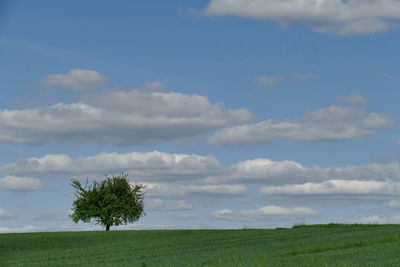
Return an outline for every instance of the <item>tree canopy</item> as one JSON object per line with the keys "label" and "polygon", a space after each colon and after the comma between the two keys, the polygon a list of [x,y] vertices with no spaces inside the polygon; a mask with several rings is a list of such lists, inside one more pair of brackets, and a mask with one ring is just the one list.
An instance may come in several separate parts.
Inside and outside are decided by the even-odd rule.
{"label": "tree canopy", "polygon": [[75,194],[76,199],[73,203],[73,207],[72,220],[76,223],[80,220],[84,222],[89,222],[94,219],[95,223],[106,227],[107,231],[113,226],[130,223],[138,220],[145,214],[143,202],[144,198],[144,185],[139,183],[132,185],[128,180],[128,174],[122,173],[117,176],[106,176],[106,179],[100,182],[94,181],[90,186],[86,180],[86,186],[82,186],[81,182],[75,178],[71,179],[71,184],[76,190]]}

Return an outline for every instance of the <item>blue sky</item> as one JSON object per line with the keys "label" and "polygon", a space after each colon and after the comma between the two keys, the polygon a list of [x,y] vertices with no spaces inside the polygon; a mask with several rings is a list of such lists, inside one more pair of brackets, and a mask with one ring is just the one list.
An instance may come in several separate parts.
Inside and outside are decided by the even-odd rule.
{"label": "blue sky", "polygon": [[206,1],[120,1],[113,3],[106,1],[2,1],[0,7],[0,70],[2,85],[0,92],[0,232],[48,231],[102,229],[92,224],[74,223],[68,216],[74,200],[69,182],[72,177],[102,179],[105,174],[128,172],[132,181],[148,183],[145,209],[148,215],[123,229],[192,228],[236,228],[249,227],[270,228],[305,223],[353,222],[374,223],[400,223],[400,145],[398,97],[399,71],[399,44],[400,0],[303,1],[239,0],[210,0]]}

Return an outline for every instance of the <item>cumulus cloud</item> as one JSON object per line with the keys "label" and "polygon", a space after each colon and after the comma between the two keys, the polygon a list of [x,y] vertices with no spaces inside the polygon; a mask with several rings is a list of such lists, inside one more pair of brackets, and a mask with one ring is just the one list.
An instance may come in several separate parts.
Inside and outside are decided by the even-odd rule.
{"label": "cumulus cloud", "polygon": [[333,105],[327,108],[308,112],[301,118],[297,119],[278,119],[274,120],[270,119],[256,123],[227,127],[217,131],[209,140],[210,143],[220,145],[229,145],[252,144],[264,143],[274,140],[318,141],[334,141],[357,138],[361,138],[370,135],[380,128],[389,129],[394,128],[396,124],[388,115],[384,114],[371,113],[367,114],[361,109],[356,107],[345,107]]}
{"label": "cumulus cloud", "polygon": [[39,83],[40,86],[45,87],[59,87],[64,88],[70,90],[88,90],[97,88],[100,85],[107,80],[104,76],[100,75],[97,71],[81,69],[80,68],[76,68],[69,71],[68,74],[51,74],[44,77]]}
{"label": "cumulus cloud", "polygon": [[268,87],[275,86],[279,84],[285,80],[285,75],[262,75],[258,77],[257,76],[256,82],[258,86],[263,87]]}
{"label": "cumulus cloud", "polygon": [[396,182],[382,181],[370,181],[348,180],[329,180],[321,183],[314,183],[310,182],[302,184],[291,184],[279,186],[264,186],[260,189],[260,193],[263,194],[299,195],[400,195],[400,183]]}
{"label": "cumulus cloud", "polygon": [[211,0],[204,12],[208,15],[213,16],[221,16],[228,15],[258,19],[276,21],[284,25],[297,22],[310,24],[315,31],[325,33],[342,35],[351,34],[371,34],[385,31],[391,28],[396,21],[400,19],[400,2],[397,0],[371,0],[367,1],[363,0],[293,0],[280,1],[270,0]]}
{"label": "cumulus cloud", "polygon": [[149,196],[164,197],[177,197],[191,195],[206,195],[229,196],[242,196],[247,193],[246,186],[242,185],[231,185],[221,184],[215,185],[211,184],[197,185],[168,184],[167,184],[146,184],[146,190]]}
{"label": "cumulus cloud", "polygon": [[130,176],[143,180],[172,180],[193,179],[219,173],[224,170],[216,158],[210,155],[206,156],[202,156],[193,154],[172,154],[163,152],[153,151],[154,152],[107,153],[103,152],[93,156],[73,158],[64,154],[49,154],[42,157],[34,157],[18,160],[12,163],[0,167],[0,173],[4,173],[18,175],[25,174],[40,176],[61,176],[69,179],[71,175],[99,175],[103,176],[106,173],[113,173],[123,171],[129,172]]}
{"label": "cumulus cloud", "polygon": [[345,103],[358,105],[362,105],[366,104],[367,100],[367,98],[360,94],[361,93],[355,92],[347,96],[340,96],[338,99],[343,102]]}
{"label": "cumulus cloud", "polygon": [[175,201],[170,200],[168,201],[160,199],[151,199],[150,201],[145,204],[146,209],[160,211],[174,211],[187,210],[191,210],[192,206],[184,201],[183,200]]}
{"label": "cumulus cloud", "polygon": [[289,208],[272,205],[267,206],[254,210],[246,210],[234,211],[227,209],[223,209],[215,211],[210,215],[217,219],[231,220],[238,221],[252,221],[268,219],[283,219],[316,216],[319,214],[316,211],[310,208],[302,207]]}
{"label": "cumulus cloud", "polygon": [[228,109],[221,103],[212,105],[206,97],[198,95],[189,95],[173,92],[154,92],[146,90],[132,90],[93,95],[84,102],[72,103],[59,103],[48,107],[28,108],[18,110],[12,109],[6,109],[0,110],[0,141],[7,142],[35,144],[49,143],[82,142],[110,144],[137,144],[156,143],[177,138],[192,137],[208,131],[232,124],[250,122],[253,116],[247,109]]}
{"label": "cumulus cloud", "polygon": [[229,170],[234,173],[239,177],[252,178],[274,178],[291,177],[295,177],[299,175],[304,176],[304,174],[309,169],[296,162],[287,160],[283,161],[273,161],[269,159],[263,158],[256,158],[258,159],[242,161],[234,165]]}
{"label": "cumulus cloud", "polygon": [[43,184],[38,180],[34,178],[28,177],[21,177],[9,175],[6,176],[0,179],[0,189],[14,191],[18,191],[25,192],[38,190],[42,188],[43,188]]}
{"label": "cumulus cloud", "polygon": [[5,210],[1,208],[0,209],[0,220],[3,219],[11,219],[15,217],[15,216],[12,212]]}

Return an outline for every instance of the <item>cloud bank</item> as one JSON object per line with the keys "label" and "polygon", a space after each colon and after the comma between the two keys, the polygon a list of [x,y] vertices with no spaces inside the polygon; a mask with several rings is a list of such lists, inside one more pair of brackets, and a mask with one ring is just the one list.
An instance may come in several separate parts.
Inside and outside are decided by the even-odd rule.
{"label": "cloud bank", "polygon": [[42,157],[34,157],[22,159],[0,167],[0,173],[4,173],[18,175],[25,175],[30,174],[41,177],[69,177],[75,175],[92,175],[96,176],[124,171],[128,172],[132,176],[144,180],[156,180],[161,181],[170,180],[195,179],[219,173],[222,169],[217,159],[211,155],[205,156],[190,154],[173,154],[156,151],[151,152],[109,153],[103,152],[93,156],[73,158],[64,154],[49,154]]}
{"label": "cloud bank", "polygon": [[[261,222],[265,220],[291,220],[315,217],[321,207],[315,204],[302,206],[317,196],[322,199],[340,195],[341,199],[360,198],[371,201],[387,199],[391,201],[384,204],[389,208],[396,209],[399,205],[396,199],[400,194],[400,168],[398,163],[394,162],[384,164],[376,163],[356,166],[352,165],[341,167],[307,166],[292,160],[275,161],[267,158],[259,158],[237,162],[230,166],[222,166],[215,157],[190,154],[176,154],[154,151],[152,152],[106,153],[83,157],[73,157],[62,154],[51,154],[40,157],[20,159],[0,167],[0,174],[7,175],[0,180],[0,188],[4,190],[21,191],[30,191],[42,189],[43,185],[37,178],[47,180],[59,178],[70,179],[74,174],[83,179],[89,177],[102,178],[105,172],[116,173],[122,170],[129,172],[129,176],[136,182],[143,182],[146,186],[146,209],[156,212],[175,212],[191,210],[195,213],[187,217],[192,219],[196,214],[192,204],[194,200],[197,205],[209,208],[211,201],[215,211],[210,213],[210,218],[234,222]],[[43,212],[33,219],[37,221],[48,220],[59,221],[68,219],[68,212]],[[259,195],[258,201],[264,202],[268,200],[268,205],[263,203],[261,208],[254,208],[252,202],[253,192]],[[227,203],[241,203],[236,209],[225,209]],[[5,211],[0,215],[3,219],[11,216]],[[2,229],[7,232],[18,230],[12,229]],[[281,206],[283,199],[287,206]]]}
{"label": "cloud bank", "polygon": [[173,92],[162,92],[154,91],[154,83],[151,89],[123,91],[94,95],[84,101],[73,103],[60,103],[43,108],[5,109],[0,110],[0,141],[27,144],[78,142],[125,145],[156,143],[177,138],[193,137],[211,130],[233,124],[250,122],[254,115],[245,109],[227,109],[222,103],[211,104],[206,97],[198,95],[189,95]]}
{"label": "cloud bank", "polygon": [[332,105],[331,107],[308,112],[299,119],[269,119],[257,123],[234,126],[227,127],[217,131],[208,141],[213,144],[220,145],[233,145],[256,144],[268,142],[275,140],[315,141],[335,141],[365,137],[373,133],[378,129],[390,129],[395,127],[396,123],[386,114],[371,113],[367,114],[364,110],[358,107]]}

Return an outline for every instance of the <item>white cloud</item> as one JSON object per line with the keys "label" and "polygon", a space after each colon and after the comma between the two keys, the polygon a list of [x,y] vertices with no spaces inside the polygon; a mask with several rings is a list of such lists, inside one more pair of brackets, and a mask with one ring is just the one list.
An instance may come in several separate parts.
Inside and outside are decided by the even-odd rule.
{"label": "white cloud", "polygon": [[12,110],[6,109],[0,110],[0,141],[7,142],[36,144],[49,143],[82,142],[112,144],[137,144],[156,143],[176,138],[193,137],[205,132],[232,124],[250,122],[253,116],[247,109],[226,109],[222,103],[212,105],[206,97],[198,95],[189,95],[173,92],[149,92],[145,90],[133,90],[128,92],[122,91],[97,95],[93,95],[82,102],[68,104],[60,103],[51,106],[40,108],[27,108],[19,110]]}
{"label": "white cloud", "polygon": [[400,222],[400,215],[396,215],[391,217],[381,217],[377,215],[371,215],[373,216],[364,217],[356,221],[356,222],[364,224],[399,224]]}
{"label": "white cloud", "polygon": [[386,31],[390,28],[388,23],[384,21],[377,19],[361,19],[361,20],[349,22],[350,23],[345,24],[340,28],[339,29],[331,28],[330,29],[326,28],[324,29],[323,27],[315,28],[317,31],[328,32],[336,32],[340,34],[340,35],[355,34],[370,34],[382,32]]}
{"label": "white cloud", "polygon": [[234,165],[231,169],[236,172],[241,176],[256,177],[264,177],[267,175],[272,177],[289,176],[296,176],[296,174],[302,173],[308,169],[296,162],[287,160],[283,161],[273,161],[269,159],[263,158],[256,158],[258,159],[242,161]]}
{"label": "white cloud", "polygon": [[191,195],[207,195],[230,196],[242,196],[247,193],[246,186],[242,185],[228,185],[224,184],[212,185],[208,184],[202,185],[192,185],[170,184],[146,184],[146,190],[149,196],[166,197],[177,197]]}
{"label": "white cloud", "polygon": [[311,167],[307,167],[297,162],[288,160],[280,161],[275,161],[265,158],[258,158],[250,160],[242,161],[235,164],[228,168],[218,176],[209,176],[202,181],[209,183],[245,183],[268,184],[285,184],[313,182],[319,182],[329,180],[353,180],[376,181],[396,181],[400,180],[400,170],[398,162],[380,163],[376,163],[356,166],[352,165],[341,167],[323,167],[315,165]]}
{"label": "white cloud", "polygon": [[40,86],[47,87],[60,87],[71,90],[87,90],[94,89],[107,80],[106,78],[98,73],[97,71],[81,69],[76,67],[75,69],[70,70],[68,74],[51,74],[46,76],[39,82]]}
{"label": "white cloud", "polygon": [[191,210],[192,208],[193,207],[189,204],[185,203],[185,201],[181,200],[177,201],[156,199],[152,199],[145,204],[146,209],[160,211],[172,211],[187,210]]}
{"label": "white cloud", "polygon": [[270,76],[264,75],[260,75],[262,76],[257,77],[256,82],[258,86],[263,87],[268,87],[275,86],[279,84],[285,80],[285,75],[268,75]]}
{"label": "white cloud", "polygon": [[15,216],[12,212],[5,210],[1,208],[0,209],[0,220],[3,219],[11,219],[15,217]]}
{"label": "white cloud", "polygon": [[267,0],[211,0],[205,10],[205,14],[213,16],[218,16],[229,15],[259,19],[275,21],[285,25],[298,22],[311,24],[312,28],[317,32],[343,35],[346,34],[368,34],[386,31],[392,27],[396,20],[400,20],[400,2],[397,0],[349,0],[345,1],[341,0],[287,0],[283,1]]}
{"label": "white cloud", "polygon": [[36,226],[30,225],[28,225],[24,227],[9,228],[7,227],[0,227],[0,233],[14,233],[31,232],[38,232],[39,230],[43,230],[43,229]]}
{"label": "white cloud", "polygon": [[269,159],[263,158],[257,158],[257,159],[242,161],[232,166],[227,170],[227,174],[219,179],[226,182],[231,181],[254,182],[262,183],[265,182],[272,182],[277,181],[282,182],[283,179],[288,180],[293,179],[297,180],[300,178],[306,178],[307,174],[310,172],[309,168],[304,167],[299,163],[292,161],[273,161]]}
{"label": "white cloud", "polygon": [[400,208],[400,201],[398,200],[391,200],[388,204],[389,207],[392,208],[396,209]]}
{"label": "white cloud", "polygon": [[347,96],[342,96],[338,98],[341,101],[345,103],[358,105],[362,105],[366,104],[367,100],[367,98],[363,96],[359,93],[357,92],[355,92]]}
{"label": "white cloud", "polygon": [[322,168],[315,165],[310,172],[310,176],[315,177],[313,178],[319,177],[323,179],[345,179],[350,180],[354,179],[363,180],[377,180],[388,181],[386,180],[398,181],[400,178],[400,173],[399,164],[396,162],[388,162],[390,163],[383,164],[373,163],[373,164],[354,166],[351,165],[340,168],[338,167],[334,167]]}
{"label": "white cloud", "polygon": [[122,171],[128,172],[130,177],[135,181],[186,182],[195,182],[199,184],[252,183],[296,183],[309,181],[340,180],[390,180],[395,181],[400,179],[400,171],[399,164],[395,162],[383,163],[375,163],[366,165],[337,167],[325,167],[317,166],[307,167],[298,162],[288,160],[276,161],[266,158],[258,158],[250,160],[241,161],[229,167],[223,167],[213,155],[204,156],[193,154],[173,154],[157,151],[149,152],[107,153],[103,152],[92,156],[74,158],[64,154],[49,154],[42,157],[34,157],[21,159],[0,167],[0,173],[8,175],[53,178],[65,178],[69,179],[73,176],[95,178],[103,178],[105,174],[117,174]]}
{"label": "white cloud", "polygon": [[43,188],[43,184],[38,180],[34,178],[26,177],[21,177],[9,175],[0,179],[0,189],[14,191],[20,191],[25,192],[38,190],[42,188]]}
{"label": "white cloud", "polygon": [[4,173],[18,175],[25,174],[39,176],[58,176],[70,179],[72,175],[99,175],[103,176],[106,173],[114,173],[122,171],[128,172],[130,176],[135,179],[146,180],[172,180],[193,179],[219,173],[223,170],[216,158],[210,155],[206,156],[202,156],[193,154],[171,154],[163,152],[153,151],[154,152],[107,153],[103,152],[93,156],[73,158],[64,154],[49,154],[42,157],[34,157],[19,160],[1,167],[0,168],[0,173]]}
{"label": "white cloud", "polygon": [[388,115],[384,114],[371,113],[367,114],[359,108],[355,107],[345,107],[333,105],[327,108],[306,113],[302,118],[296,119],[279,119],[275,120],[269,119],[258,123],[227,127],[217,131],[209,140],[210,143],[220,145],[256,144],[268,142],[274,140],[318,141],[334,141],[364,137],[373,133],[378,129],[382,128],[389,129],[395,127],[395,123]]}
{"label": "white cloud", "polygon": [[302,207],[289,208],[272,205],[267,206],[254,210],[246,210],[234,211],[227,209],[223,209],[215,211],[210,215],[215,218],[220,219],[239,221],[250,221],[263,220],[267,218],[274,218],[283,219],[305,217],[313,216],[317,216],[318,214],[316,211],[310,208]]}
{"label": "white cloud", "polygon": [[312,183],[310,182],[302,184],[290,184],[279,186],[264,186],[260,189],[260,193],[266,195],[270,194],[305,195],[400,195],[400,183],[396,182],[380,181],[370,181],[348,180],[329,180],[321,183]]}

